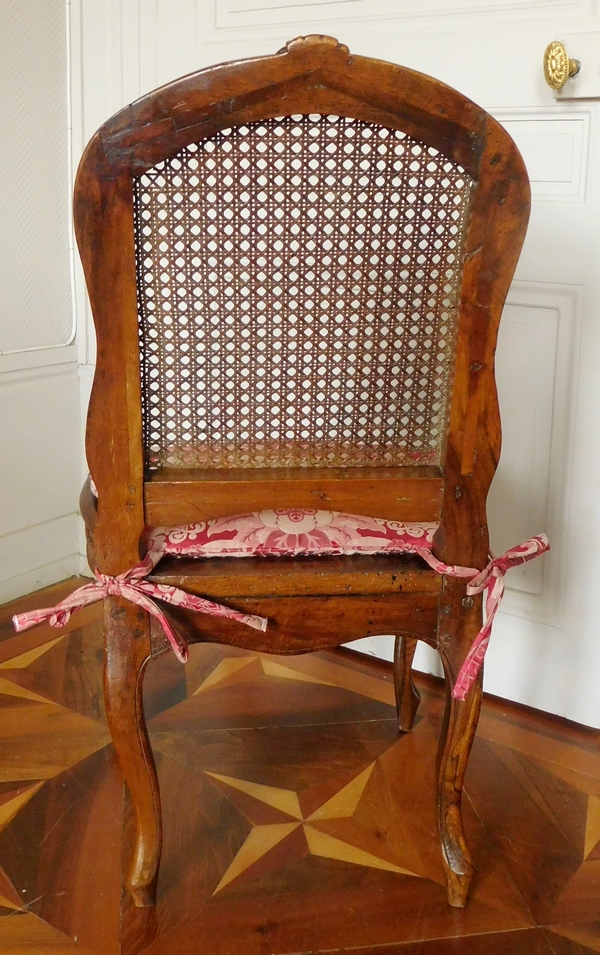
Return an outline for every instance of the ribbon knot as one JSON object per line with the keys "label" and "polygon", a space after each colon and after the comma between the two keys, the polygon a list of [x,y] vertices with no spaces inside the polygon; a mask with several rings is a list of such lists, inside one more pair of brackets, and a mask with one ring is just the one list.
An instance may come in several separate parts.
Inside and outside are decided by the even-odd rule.
{"label": "ribbon knot", "polygon": [[55,627],[61,627],[65,625],[68,621],[71,615],[71,611],[63,611],[56,613],[52,614],[49,618],[49,622],[50,626]]}
{"label": "ribbon knot", "polygon": [[494,579],[503,578],[508,568],[504,569],[500,566],[492,561],[487,567],[473,578],[467,585],[466,591],[468,595],[473,596],[483,592],[492,583]]}
{"label": "ribbon knot", "polygon": [[514,548],[509,550],[499,557],[491,559],[487,566],[480,572],[476,572],[467,585],[466,591],[470,596],[486,592],[485,602],[486,620],[474,641],[458,674],[452,693],[454,698],[464,700],[468,691],[477,677],[482,666],[491,635],[492,625],[504,593],[506,572],[512,567],[522,564],[549,550],[550,546],[546,535],[539,535]]}
{"label": "ribbon knot", "polygon": [[103,591],[102,596],[108,595],[113,596],[123,596],[123,581],[118,577],[112,577],[102,574],[98,574],[97,578],[99,582],[99,590]]}
{"label": "ribbon knot", "polygon": [[101,600],[108,596],[122,597],[139,606],[158,619],[173,650],[180,661],[185,662],[188,656],[187,646],[178,639],[167,618],[156,599],[197,612],[234,619],[258,630],[266,631],[267,620],[259,616],[240,612],[169,585],[157,585],[145,579],[163,554],[148,554],[140,564],[118,576],[105,575],[95,570],[95,580],[82,586],[54,607],[35,610],[12,616],[16,631],[20,631],[46,621],[53,627],[62,627],[67,623],[74,611]]}

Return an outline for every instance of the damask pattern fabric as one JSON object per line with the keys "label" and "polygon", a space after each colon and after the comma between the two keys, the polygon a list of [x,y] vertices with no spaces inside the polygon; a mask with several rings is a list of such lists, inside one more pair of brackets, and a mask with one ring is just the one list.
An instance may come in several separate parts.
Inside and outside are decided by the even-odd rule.
{"label": "damask pattern fabric", "polygon": [[146,538],[149,552],[192,557],[296,556],[369,555],[381,554],[430,552],[438,523],[403,523],[332,511],[299,509],[266,510],[174,527],[157,527],[150,530]]}

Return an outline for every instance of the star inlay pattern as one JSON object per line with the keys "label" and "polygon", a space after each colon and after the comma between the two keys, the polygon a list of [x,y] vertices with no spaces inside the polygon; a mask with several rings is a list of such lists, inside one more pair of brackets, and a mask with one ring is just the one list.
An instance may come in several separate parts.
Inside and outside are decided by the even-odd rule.
{"label": "star inlay pattern", "polygon": [[[215,894],[267,856],[272,849],[293,834],[301,831],[304,838],[296,841],[286,858],[286,865],[308,853],[317,856],[413,876],[419,875],[407,869],[389,848],[378,843],[371,833],[359,826],[357,835],[350,826],[341,837],[337,821],[352,819],[371,776],[376,763],[372,763],[311,813],[305,815],[297,792],[212,773],[205,774],[218,783],[229,799],[236,805],[235,794],[240,793],[250,797],[241,810],[253,827],[215,889]],[[274,822],[253,823],[252,800],[273,810]],[[281,816],[288,817],[290,821],[279,821]],[[306,797],[311,793],[301,793]]]}
{"label": "star inlay pattern", "polygon": [[[514,953],[546,952],[546,938],[556,953],[600,953],[600,753],[592,738],[556,725],[529,727],[528,718],[485,704],[469,768],[465,818],[478,872],[468,908],[457,918],[446,904],[432,793],[440,708],[427,688],[413,732],[399,737],[394,727],[393,684],[389,677],[330,653],[283,658],[207,645],[193,647],[185,670],[167,655],[151,666],[147,680],[151,738],[160,771],[167,826],[157,912],[166,950],[185,950],[188,937],[204,951],[218,932],[228,953],[251,951],[260,931],[263,946],[286,953],[289,909],[308,936],[303,950],[336,950],[425,940],[426,947],[463,933],[485,948],[486,932],[499,933]],[[118,936],[132,916],[120,903],[124,789],[105,724],[102,705],[101,606],[86,609],[61,632],[45,626],[24,635],[3,631],[0,655],[0,950],[116,955]],[[330,917],[342,897],[351,901],[338,921]],[[268,934],[282,931],[281,943]]]}

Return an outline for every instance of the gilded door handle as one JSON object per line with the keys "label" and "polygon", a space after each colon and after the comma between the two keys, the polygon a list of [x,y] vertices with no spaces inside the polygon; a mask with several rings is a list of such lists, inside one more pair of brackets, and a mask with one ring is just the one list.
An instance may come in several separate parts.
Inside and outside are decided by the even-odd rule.
{"label": "gilded door handle", "polygon": [[554,90],[561,90],[569,78],[578,74],[581,68],[581,64],[579,60],[569,58],[565,45],[559,41],[553,41],[546,48],[543,61],[544,75],[547,84]]}

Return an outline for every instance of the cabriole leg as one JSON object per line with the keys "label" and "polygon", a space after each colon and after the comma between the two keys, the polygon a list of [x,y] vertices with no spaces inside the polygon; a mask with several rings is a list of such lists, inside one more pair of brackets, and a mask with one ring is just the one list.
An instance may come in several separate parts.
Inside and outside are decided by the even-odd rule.
{"label": "cabriole leg", "polygon": [[119,598],[108,598],[105,602],[105,641],[106,649],[104,683],[106,708],[108,725],[121,767],[130,792],[136,818],[136,831],[133,857],[126,882],[137,907],[152,906],[155,901],[157,876],[161,850],[162,833],[160,799],[155,765],[148,737],[142,702],[142,684],[144,669],[150,657],[150,627],[147,613]]}
{"label": "cabriole leg", "polygon": [[399,729],[403,732],[407,732],[411,730],[420,700],[420,694],[414,684],[412,677],[412,664],[417,644],[417,639],[403,635],[397,635],[395,641],[394,664],[394,680]]}
{"label": "cabriole leg", "polygon": [[452,672],[446,655],[441,653],[446,676],[446,706],[438,752],[437,793],[438,824],[446,878],[449,904],[455,907],[462,907],[466,905],[468,891],[474,872],[474,868],[465,836],[462,814],[462,795],[464,778],[480,712],[482,691],[482,673],[469,692],[464,702],[451,698]]}

